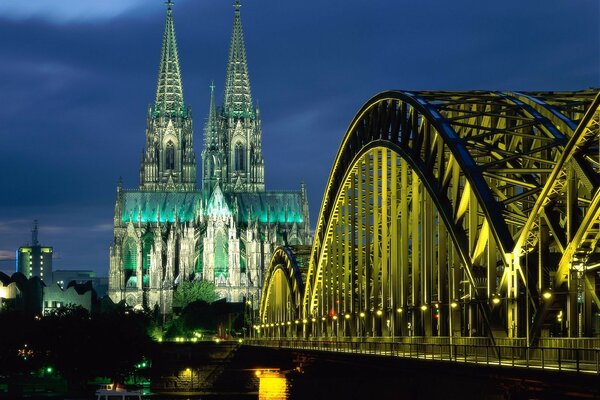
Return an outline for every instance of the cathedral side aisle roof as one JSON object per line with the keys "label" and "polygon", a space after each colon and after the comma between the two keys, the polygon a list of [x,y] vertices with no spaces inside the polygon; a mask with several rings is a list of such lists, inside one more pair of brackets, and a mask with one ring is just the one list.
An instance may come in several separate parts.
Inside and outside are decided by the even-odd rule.
{"label": "cathedral side aisle roof", "polygon": [[246,222],[250,219],[264,223],[269,222],[287,222],[291,223],[295,222],[299,223],[303,222],[302,211],[302,197],[301,192],[282,192],[271,191],[267,192],[251,192],[229,193],[225,195],[227,197],[230,204],[234,204],[234,198],[237,199],[237,207],[241,219]]}
{"label": "cathedral side aisle roof", "polygon": [[[121,194],[121,222],[128,222],[170,222],[175,222],[176,215],[180,221],[192,221],[201,209],[204,196],[202,192],[151,191],[123,190]],[[303,223],[302,210],[303,194],[299,191],[286,192],[280,191],[269,191],[267,192],[250,192],[228,193],[223,194],[229,208],[235,215],[237,210],[237,220],[245,223],[258,220],[259,223],[277,222],[282,223]],[[207,210],[203,208],[205,215]]]}
{"label": "cathedral side aisle roof", "polygon": [[121,218],[122,222],[138,222],[141,217],[141,222],[157,222],[160,218],[160,222],[174,222],[176,216],[182,221],[192,221],[195,217],[196,211],[199,207],[202,196],[202,192],[142,191],[125,191],[122,192],[122,213]]}

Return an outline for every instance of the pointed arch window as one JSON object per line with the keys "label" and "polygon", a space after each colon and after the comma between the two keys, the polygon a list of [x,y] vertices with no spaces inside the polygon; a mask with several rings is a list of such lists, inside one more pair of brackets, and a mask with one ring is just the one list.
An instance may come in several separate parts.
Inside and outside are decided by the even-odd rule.
{"label": "pointed arch window", "polygon": [[123,270],[136,271],[137,265],[137,246],[134,239],[128,238],[123,247],[123,253],[122,266]]}
{"label": "pointed arch window", "polygon": [[166,147],[165,158],[165,169],[167,170],[171,170],[175,169],[175,151],[174,144],[170,141],[169,141]]}
{"label": "pointed arch window", "polygon": [[240,143],[235,144],[234,157],[234,167],[235,171],[241,171],[245,169],[244,167],[245,163],[245,150],[244,146]]}

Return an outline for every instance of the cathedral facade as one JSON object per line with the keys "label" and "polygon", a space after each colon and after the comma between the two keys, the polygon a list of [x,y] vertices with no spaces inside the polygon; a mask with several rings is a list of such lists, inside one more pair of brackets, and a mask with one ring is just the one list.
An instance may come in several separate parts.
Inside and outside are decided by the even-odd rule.
{"label": "cathedral facade", "polygon": [[239,0],[235,3],[234,20],[222,107],[215,104],[215,85],[210,85],[210,107],[204,130],[202,158],[202,182],[197,189],[192,113],[185,103],[173,18],[172,4],[169,0],[161,54],[155,103],[148,109],[145,146],[142,154],[139,189],[125,189],[119,181],[114,216],[114,239],[110,247],[109,295],[114,302],[125,300],[129,306],[158,307],[162,313],[171,313],[173,292],[179,283],[185,280],[209,280],[216,285],[219,296],[231,302],[254,298],[257,305],[265,269],[276,246],[283,244],[309,244],[311,240],[307,197],[304,185],[297,191],[265,191],[260,112],[252,100],[241,19]]}

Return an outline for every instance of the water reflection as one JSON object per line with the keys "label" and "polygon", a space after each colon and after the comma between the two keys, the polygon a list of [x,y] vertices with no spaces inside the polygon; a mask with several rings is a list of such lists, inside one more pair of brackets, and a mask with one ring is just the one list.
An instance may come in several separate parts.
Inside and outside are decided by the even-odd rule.
{"label": "water reflection", "polygon": [[274,369],[259,369],[255,371],[255,375],[259,378],[259,400],[271,400],[288,399],[289,397],[288,382],[285,373]]}

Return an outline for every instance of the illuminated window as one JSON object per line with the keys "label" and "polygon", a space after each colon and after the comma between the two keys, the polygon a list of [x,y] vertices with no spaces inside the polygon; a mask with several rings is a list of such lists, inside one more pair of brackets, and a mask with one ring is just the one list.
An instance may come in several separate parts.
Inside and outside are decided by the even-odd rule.
{"label": "illuminated window", "polygon": [[150,232],[144,235],[142,244],[143,248],[142,250],[143,254],[142,265],[143,271],[146,273],[150,267],[151,257],[151,253],[154,241],[154,235]]}
{"label": "illuminated window", "polygon": [[237,143],[235,147],[234,158],[235,163],[234,168],[237,171],[241,171],[245,169],[244,166],[245,162],[244,155],[245,151],[244,147],[241,143]]}
{"label": "illuminated window", "polygon": [[124,247],[123,254],[123,269],[126,270],[135,271],[137,267],[137,247],[133,238],[129,238],[126,243]]}
{"label": "illuminated window", "polygon": [[166,148],[165,161],[165,169],[170,170],[176,169],[175,168],[175,151],[173,143],[169,141]]}

